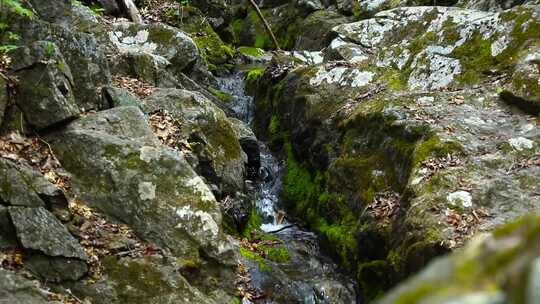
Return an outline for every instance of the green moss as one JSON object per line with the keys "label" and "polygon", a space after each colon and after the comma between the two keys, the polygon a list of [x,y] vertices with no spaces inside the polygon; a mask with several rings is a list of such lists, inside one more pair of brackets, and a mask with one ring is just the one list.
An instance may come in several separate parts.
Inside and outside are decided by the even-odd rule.
{"label": "green moss", "polygon": [[264,251],[266,258],[272,261],[279,263],[284,263],[289,261],[290,259],[290,255],[289,251],[286,246],[280,245],[276,245],[272,246],[261,246],[260,249]]}
{"label": "green moss", "polygon": [[257,263],[261,271],[272,272],[272,267],[268,264],[266,263],[265,259],[260,256],[257,254],[245,248],[241,247],[240,250],[240,254],[244,257]]}
{"label": "green moss", "polygon": [[238,50],[238,52],[244,55],[258,58],[263,56],[265,53],[265,51],[259,48],[253,47],[239,47]]}
{"label": "green moss", "polygon": [[252,208],[248,221],[245,228],[242,234],[245,238],[251,239],[253,236],[253,231],[260,231],[260,228],[262,224],[262,220],[256,209],[257,208]]}
{"label": "green moss", "polygon": [[252,84],[256,83],[264,74],[265,70],[265,68],[260,67],[256,67],[254,68],[249,70],[246,75],[245,78],[246,82]]}
{"label": "green moss", "polygon": [[210,90],[212,93],[214,95],[223,102],[226,103],[228,103],[232,101],[233,97],[229,94],[220,90],[210,87]]}
{"label": "green moss", "polygon": [[276,114],[272,115],[269,126],[268,125],[268,130],[271,137],[277,136],[280,130],[279,119],[279,118]]}

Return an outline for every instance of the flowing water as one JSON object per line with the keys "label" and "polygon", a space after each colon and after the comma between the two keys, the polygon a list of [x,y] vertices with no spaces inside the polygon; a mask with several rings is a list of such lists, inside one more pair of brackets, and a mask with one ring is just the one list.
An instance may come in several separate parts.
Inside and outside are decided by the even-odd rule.
{"label": "flowing water", "polygon": [[[279,197],[282,179],[283,163],[271,153],[270,149],[263,142],[259,142],[261,165],[255,196],[255,205],[259,214],[263,220],[261,230],[273,234],[282,241],[289,251],[290,260],[283,263],[272,263],[273,269],[271,273],[258,270],[254,266],[250,271],[253,285],[272,298],[265,303],[314,303],[342,304],[360,303],[352,280],[338,271],[338,267],[326,256],[321,252],[317,236],[313,233],[299,227],[286,219]],[[244,75],[240,70],[227,76],[218,79],[220,89],[234,97],[229,106],[238,118],[252,126],[255,108],[253,98],[245,93],[244,82]]]}

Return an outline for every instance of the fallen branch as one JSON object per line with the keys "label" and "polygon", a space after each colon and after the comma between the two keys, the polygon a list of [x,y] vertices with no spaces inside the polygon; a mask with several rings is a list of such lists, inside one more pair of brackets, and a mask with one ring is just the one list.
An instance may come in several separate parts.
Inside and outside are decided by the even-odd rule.
{"label": "fallen branch", "polygon": [[258,6],[255,2],[254,0],[249,0],[251,4],[254,8],[255,9],[257,14],[262,21],[264,25],[266,30],[271,37],[275,46],[276,50],[281,50],[279,46],[278,42],[270,26],[264,17]]}

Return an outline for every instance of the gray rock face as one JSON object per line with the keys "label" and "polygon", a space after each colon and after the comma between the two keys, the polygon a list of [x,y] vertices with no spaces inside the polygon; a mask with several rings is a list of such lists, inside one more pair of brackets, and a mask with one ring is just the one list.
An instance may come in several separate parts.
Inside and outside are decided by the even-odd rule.
{"label": "gray rock face", "polygon": [[233,193],[243,189],[243,180],[245,176],[245,165],[247,158],[241,147],[240,143],[233,126],[226,116],[225,113],[200,93],[176,89],[158,89],[144,101],[145,107],[145,112],[150,113],[159,110],[165,110],[182,123],[182,133],[186,135],[189,143],[200,147],[194,149],[198,159],[198,170],[210,183],[214,183],[222,189],[224,193]]}
{"label": "gray rock face", "polygon": [[54,257],[77,258],[75,259],[86,260],[87,256],[84,250],[78,242],[68,231],[57,218],[48,211],[42,207],[8,207],[9,213],[16,230],[18,238],[25,248],[39,251],[49,256]]}
{"label": "gray rock face", "polygon": [[20,48],[13,52],[12,57],[14,61],[12,68],[19,80],[18,85],[19,89],[16,98],[17,104],[24,114],[29,124],[39,129],[45,128],[64,121],[74,118],[80,114],[80,110],[75,100],[73,92],[73,78],[70,69],[56,45],[54,43],[46,41],[38,41],[27,47]]}
{"label": "gray rock face", "polygon": [[52,146],[64,167],[72,174],[74,191],[92,206],[113,217],[129,225],[144,239],[170,249],[179,256],[197,258],[200,250],[204,250],[209,256],[220,257],[225,263],[231,248],[221,231],[221,216],[216,200],[207,186],[178,152],[158,144],[156,138],[152,136],[142,113],[135,107],[119,107],[82,118],[72,123],[64,130],[50,137]]}
{"label": "gray rock face", "polygon": [[40,19],[50,22],[53,22],[63,24],[68,24],[71,19],[71,14],[72,1],[68,0],[42,1],[40,0],[29,0],[32,7],[37,13]]}
{"label": "gray rock face", "polygon": [[9,303],[32,304],[42,304],[49,303],[45,294],[36,288],[34,283],[16,274],[0,269],[0,303]]}
{"label": "gray rock face", "polygon": [[26,257],[25,262],[25,267],[42,280],[49,282],[55,282],[74,281],[82,278],[88,271],[88,267],[85,261],[77,259],[61,257],[52,257],[39,254],[33,254]]}
{"label": "gray rock face", "polygon": [[142,108],[142,102],[139,98],[135,96],[125,89],[109,86],[103,88],[103,96],[107,101],[110,107],[133,106],[137,107]]}
{"label": "gray rock face", "polygon": [[27,178],[29,175],[30,170],[24,170],[21,172],[19,167],[12,162],[7,160],[1,159],[0,162],[0,173],[1,171],[0,179],[2,187],[0,189],[0,197],[3,203],[10,205],[17,206],[39,207],[45,205],[37,193],[33,189]]}
{"label": "gray rock face", "polygon": [[71,290],[80,297],[92,299],[92,303],[101,304],[110,304],[137,303],[145,304],[158,303],[175,303],[188,304],[192,303],[209,304],[216,304],[188,283],[185,278],[180,275],[174,263],[158,257],[138,258],[138,259],[107,257],[103,262],[104,276],[96,282],[89,282],[85,281],[72,285]]}
{"label": "gray rock face", "polygon": [[408,303],[429,303],[438,304],[461,303],[479,303],[483,304],[522,303],[530,304],[540,302],[540,296],[538,292],[539,267],[539,249],[537,245],[539,240],[538,225],[540,217],[538,213],[533,213],[521,219],[501,227],[490,234],[480,235],[462,250],[438,259],[433,262],[418,274],[394,288],[375,303],[382,304],[389,304],[396,303],[403,299],[415,299]]}
{"label": "gray rock face", "polygon": [[526,51],[522,52],[519,62],[516,66],[512,75],[512,79],[510,85],[501,94],[502,98],[509,103],[514,105],[531,114],[536,115],[540,114],[540,82],[538,81],[540,78],[540,44],[532,46]]}
{"label": "gray rock face", "polygon": [[535,29],[540,26],[540,13],[536,7],[522,7],[498,13],[440,7],[411,7],[395,9],[378,13],[373,18],[354,23],[337,26],[334,30],[338,36],[329,46],[327,58],[336,59],[344,59],[358,66],[376,65],[376,69],[370,69],[370,72],[382,72],[386,78],[394,77],[392,73],[399,74],[405,85],[414,90],[438,89],[455,86],[472,85],[490,73],[504,73],[506,68],[513,63],[509,59],[528,47],[523,37],[536,37]]}
{"label": "gray rock face", "polygon": [[32,20],[30,21],[21,21],[14,24],[13,31],[18,33],[21,37],[20,43],[30,44],[38,40],[50,41],[56,44],[70,69],[77,72],[73,74],[73,92],[77,103],[81,111],[103,109],[102,100],[100,94],[100,88],[110,82],[110,74],[107,59],[105,55],[104,47],[99,43],[94,35],[72,30],[66,27],[53,23],[48,23],[41,20]]}
{"label": "gray rock face", "polygon": [[59,188],[52,184],[38,172],[24,165],[16,164],[10,160],[0,159],[0,198],[2,202],[7,205],[18,206],[35,207],[46,206],[50,208],[67,208],[68,204],[65,195]]}
{"label": "gray rock face", "polygon": [[162,24],[157,24],[144,25],[132,23],[119,23],[114,26],[113,30],[108,33],[108,37],[113,48],[113,52],[116,57],[112,62],[115,70],[121,73],[137,77],[151,83],[160,84],[172,81],[165,79],[159,74],[168,71],[172,75],[168,77],[178,78],[182,72],[189,72],[192,67],[196,64],[200,57],[198,49],[193,40],[183,32],[175,28]]}

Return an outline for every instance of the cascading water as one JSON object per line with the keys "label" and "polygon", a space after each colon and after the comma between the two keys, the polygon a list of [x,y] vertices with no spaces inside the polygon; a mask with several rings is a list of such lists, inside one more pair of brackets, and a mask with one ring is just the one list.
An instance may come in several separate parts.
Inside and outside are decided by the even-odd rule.
{"label": "cascading water", "polygon": [[[314,304],[319,303],[336,304],[341,303],[345,304],[360,303],[357,298],[353,281],[341,274],[334,263],[320,251],[318,238],[314,233],[304,230],[285,219],[279,196],[281,187],[283,163],[273,156],[270,150],[264,143],[259,141],[261,167],[259,175],[259,181],[255,188],[257,192],[255,205],[262,220],[261,230],[272,233],[284,243],[288,250],[291,257],[290,261],[276,265],[272,274],[251,269],[252,284],[260,289],[272,292],[280,300],[268,301],[263,303],[299,303]],[[237,118],[243,120],[248,126],[252,125],[255,110],[253,98],[245,93],[244,75],[240,70],[227,76],[218,78],[220,89],[233,97],[229,104],[230,109],[234,112]]]}

